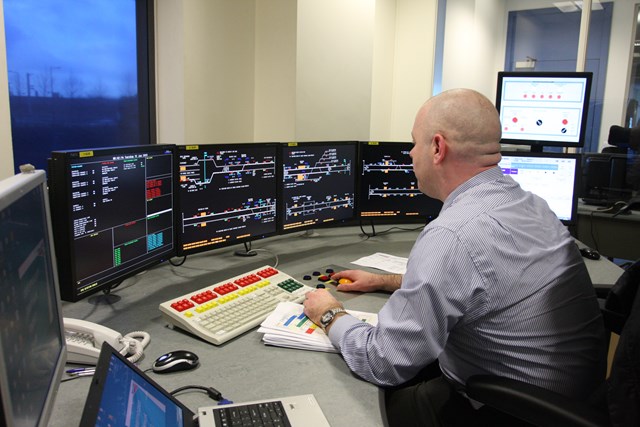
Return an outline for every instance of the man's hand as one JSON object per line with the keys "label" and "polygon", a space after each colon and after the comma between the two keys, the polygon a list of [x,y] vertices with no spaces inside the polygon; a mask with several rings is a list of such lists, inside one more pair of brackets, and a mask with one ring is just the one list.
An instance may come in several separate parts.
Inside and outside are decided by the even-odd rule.
{"label": "man's hand", "polygon": [[334,298],[329,291],[325,289],[319,289],[307,293],[303,304],[304,306],[304,312],[306,316],[316,324],[320,326],[320,318],[324,313],[333,308],[344,308],[342,304]]}
{"label": "man's hand", "polygon": [[349,292],[353,291],[366,292],[382,291],[393,292],[399,288],[402,280],[402,275],[395,275],[391,274],[387,275],[372,273],[360,270],[346,270],[332,274],[331,279],[338,282],[337,289],[341,291]]}

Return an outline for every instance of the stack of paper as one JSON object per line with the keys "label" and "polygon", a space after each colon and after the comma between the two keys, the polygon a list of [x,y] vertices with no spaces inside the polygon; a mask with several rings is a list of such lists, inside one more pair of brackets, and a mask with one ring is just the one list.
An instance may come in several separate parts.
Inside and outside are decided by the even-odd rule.
{"label": "stack of paper", "polygon": [[[257,332],[263,333],[263,340],[265,344],[283,347],[338,353],[338,351],[331,343],[328,337],[320,327],[316,325],[308,318],[303,314],[303,305],[290,302],[281,302],[276,308],[273,313],[264,320]],[[348,310],[348,313],[359,318],[363,321],[373,325],[377,325],[377,314],[360,312]]]}

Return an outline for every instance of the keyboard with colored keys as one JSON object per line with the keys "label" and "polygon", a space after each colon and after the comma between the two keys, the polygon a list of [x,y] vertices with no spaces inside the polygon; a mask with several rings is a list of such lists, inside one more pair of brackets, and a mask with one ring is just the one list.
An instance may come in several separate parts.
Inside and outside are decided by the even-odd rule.
{"label": "keyboard with colored keys", "polygon": [[306,293],[314,288],[301,284],[290,276],[270,266],[265,266],[260,268],[215,284],[160,304],[159,308],[165,320],[172,324],[214,344],[219,345],[257,326],[274,310],[278,303],[286,301],[302,302]]}

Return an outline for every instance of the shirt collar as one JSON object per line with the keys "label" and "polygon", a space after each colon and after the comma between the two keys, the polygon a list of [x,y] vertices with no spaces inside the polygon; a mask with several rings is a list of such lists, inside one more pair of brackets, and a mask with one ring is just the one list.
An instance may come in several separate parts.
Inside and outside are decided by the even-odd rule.
{"label": "shirt collar", "polygon": [[500,179],[504,176],[500,167],[496,165],[496,166],[480,173],[474,176],[459,186],[452,192],[449,195],[445,200],[443,204],[442,210],[444,210],[453,204],[458,197],[468,190],[482,184]]}

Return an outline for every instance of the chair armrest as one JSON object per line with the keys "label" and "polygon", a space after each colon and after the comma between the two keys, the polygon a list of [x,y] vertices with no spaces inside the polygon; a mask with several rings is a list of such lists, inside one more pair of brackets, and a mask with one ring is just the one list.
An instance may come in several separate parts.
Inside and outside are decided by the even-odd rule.
{"label": "chair armrest", "polygon": [[533,424],[543,426],[552,425],[594,427],[610,425],[608,414],[597,410],[585,403],[574,400],[562,395],[537,386],[525,383],[520,381],[492,375],[477,375],[469,378],[466,387],[466,394],[472,399],[500,411]]}

